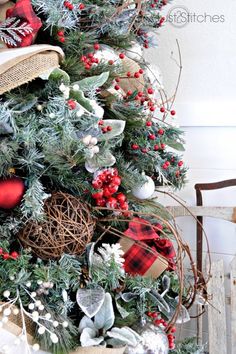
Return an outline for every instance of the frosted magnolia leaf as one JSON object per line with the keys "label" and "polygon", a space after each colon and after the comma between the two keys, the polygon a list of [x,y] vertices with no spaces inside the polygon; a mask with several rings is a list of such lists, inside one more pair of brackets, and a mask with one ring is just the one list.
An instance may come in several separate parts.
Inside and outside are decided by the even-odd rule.
{"label": "frosted magnolia leaf", "polygon": [[76,299],[79,306],[84,313],[90,318],[94,317],[100,309],[103,304],[105,297],[105,292],[103,288],[99,286],[95,287],[97,288],[81,289],[77,289]]}
{"label": "frosted magnolia leaf", "polygon": [[85,167],[87,171],[93,173],[98,170],[105,167],[109,167],[114,165],[116,161],[115,157],[108,151],[103,152],[103,154],[100,150],[100,153],[93,156],[93,158],[88,158],[85,164]]}
{"label": "frosted magnolia leaf", "polygon": [[100,141],[109,140],[113,138],[122,134],[125,128],[125,126],[126,122],[122,120],[113,120],[107,119],[109,120],[105,120],[104,122],[106,126],[110,126],[112,128],[111,131],[106,132],[106,134],[102,134],[99,138]]}
{"label": "frosted magnolia leaf", "polygon": [[95,316],[94,321],[94,325],[96,329],[102,329],[106,331],[112,327],[115,319],[114,312],[113,308],[111,295],[108,293],[106,293],[105,296],[104,302]]}
{"label": "frosted magnolia leaf", "polygon": [[90,91],[100,87],[108,80],[109,76],[109,72],[105,72],[99,75],[85,78],[79,81],[74,83],[73,85],[77,84],[83,92],[84,91]]}

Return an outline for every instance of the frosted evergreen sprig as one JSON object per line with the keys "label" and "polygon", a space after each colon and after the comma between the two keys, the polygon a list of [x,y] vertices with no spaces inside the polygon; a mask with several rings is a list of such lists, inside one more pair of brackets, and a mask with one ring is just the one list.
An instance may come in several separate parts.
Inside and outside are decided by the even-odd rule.
{"label": "frosted evergreen sprig", "polygon": [[0,23],[0,40],[7,44],[13,47],[16,47],[22,40],[22,36],[24,37],[31,33],[32,33],[33,30],[31,26],[26,22],[22,22],[22,20],[14,17],[10,18],[8,18],[3,22]]}

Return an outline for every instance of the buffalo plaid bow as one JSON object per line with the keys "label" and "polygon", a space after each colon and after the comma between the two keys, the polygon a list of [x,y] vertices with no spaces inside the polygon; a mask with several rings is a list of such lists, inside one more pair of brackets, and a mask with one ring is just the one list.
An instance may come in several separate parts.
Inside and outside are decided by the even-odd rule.
{"label": "buffalo plaid bow", "polygon": [[7,18],[12,17],[19,19],[18,18],[22,20],[22,22],[26,22],[32,29],[32,32],[24,36],[23,35],[21,36],[22,40],[18,45],[18,47],[23,47],[30,46],[33,42],[34,38],[36,35],[39,29],[41,28],[42,24],[41,20],[36,16],[32,7],[31,2],[30,0],[18,0],[16,4],[11,8],[7,10],[6,15]]}
{"label": "buffalo plaid bow", "polygon": [[144,275],[147,271],[157,259],[159,255],[163,256],[168,260],[169,264],[169,268],[173,270],[175,267],[173,259],[176,255],[172,242],[170,240],[161,238],[156,232],[157,227],[153,226],[147,221],[143,219],[139,218],[135,218],[129,223],[129,227],[124,233],[125,235],[135,241],[141,242],[152,249],[152,252],[150,249],[143,247],[138,243],[134,243],[124,255],[125,262],[124,267],[126,272],[133,275],[137,274]]}

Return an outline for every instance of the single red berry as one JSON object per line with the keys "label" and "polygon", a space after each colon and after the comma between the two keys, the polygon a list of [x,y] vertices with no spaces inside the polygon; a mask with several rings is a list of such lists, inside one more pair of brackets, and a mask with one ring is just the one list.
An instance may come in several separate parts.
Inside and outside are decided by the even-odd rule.
{"label": "single red berry", "polygon": [[62,44],[63,43],[65,42],[65,37],[60,37],[59,40]]}
{"label": "single red berry", "polygon": [[135,72],[134,75],[135,78],[139,78],[140,76],[139,72]]}
{"label": "single red berry", "polygon": [[101,199],[103,197],[104,191],[102,190],[99,191],[94,193],[92,193],[92,198],[95,199]]}
{"label": "single red berry", "polygon": [[119,186],[121,183],[121,177],[119,176],[114,176],[112,179],[112,183]]}
{"label": "single red berry", "polygon": [[159,145],[155,144],[157,145],[154,145],[154,151],[158,151],[159,149]]}
{"label": "single red berry", "polygon": [[135,96],[135,100],[137,101],[141,99],[140,98],[137,94],[137,96]]}
{"label": "single red berry", "polygon": [[100,126],[104,124],[104,121],[103,120],[99,120],[98,125],[100,125]]}
{"label": "single red berry", "polygon": [[118,77],[116,78],[115,79],[115,80],[117,83],[120,82],[120,78]]}
{"label": "single red berry", "polygon": [[140,90],[140,92],[138,92],[138,96],[141,97],[143,96],[143,94]]}
{"label": "single red berry", "polygon": [[61,30],[57,32],[57,34],[59,37],[63,37],[64,36],[64,32],[65,31]]}
{"label": "single red berry", "polygon": [[120,86],[118,85],[116,85],[114,86],[115,90],[120,90]]}
{"label": "single red berry", "polygon": [[165,20],[165,17],[161,17],[160,22],[161,25]]}
{"label": "single red berry", "polygon": [[146,124],[147,128],[148,127],[152,126],[152,121],[147,121]]}
{"label": "single red berry", "polygon": [[79,9],[82,10],[85,8],[85,5],[81,3],[79,6]]}
{"label": "single red berry", "polygon": [[110,191],[111,195],[117,192],[119,188],[119,185],[117,185],[113,183],[112,183],[108,185],[109,193]]}
{"label": "single red berry", "polygon": [[91,69],[91,65],[87,64],[86,63],[85,68],[86,70],[90,70]]}
{"label": "single red berry", "polygon": [[149,5],[153,8],[157,5],[154,4]]}
{"label": "single red berry", "polygon": [[113,209],[117,207],[117,202],[116,198],[112,197],[110,197],[107,199],[107,203],[106,204],[108,208],[112,208]]}
{"label": "single red berry", "polygon": [[108,129],[107,131],[107,127],[103,127],[102,130],[102,131],[104,134],[107,133]]}
{"label": "single red berry", "polygon": [[74,110],[76,107],[76,101],[75,101],[72,99],[71,99],[67,101],[67,103],[69,107],[69,109]]}
{"label": "single red berry", "polygon": [[178,164],[179,168],[180,167],[183,165],[183,161],[179,161]]}
{"label": "single red berry", "polygon": [[155,107],[153,106],[151,106],[150,109],[150,111],[153,111],[151,112],[155,111]]}
{"label": "single red berry", "polygon": [[107,126],[107,131],[112,131],[112,126]]}
{"label": "single red berry", "polygon": [[171,112],[170,112],[173,117],[176,113],[176,111],[175,110],[171,110]]}
{"label": "single red berry", "polygon": [[158,326],[162,323],[160,319],[156,319],[154,323],[156,323],[154,324]]}
{"label": "single red berry", "polygon": [[141,151],[143,153],[147,153],[148,152],[148,148],[142,148]]}
{"label": "single red berry", "polygon": [[149,134],[148,137],[150,140],[155,140],[155,138],[156,138],[154,134]]}
{"label": "single red berry", "polygon": [[89,54],[88,52],[88,58],[90,58],[90,59],[94,57],[94,53],[90,52]]}
{"label": "single red berry", "polygon": [[162,167],[164,170],[168,169],[168,166],[164,163],[162,166]]}
{"label": "single red berry", "polygon": [[157,312],[153,312],[152,314],[152,318],[157,318],[158,317],[158,313]]}
{"label": "single red berry", "polygon": [[180,171],[178,169],[175,174],[176,177],[178,178],[180,175]]}
{"label": "single red berry", "polygon": [[147,92],[149,93],[147,94],[153,94],[154,92],[155,91],[151,88],[148,88]]}
{"label": "single red berry", "polygon": [[143,47],[146,49],[150,48],[149,47],[149,45],[145,43]]}
{"label": "single red berry", "polygon": [[69,1],[64,1],[64,3],[63,3],[65,7],[68,7],[69,3]]}
{"label": "single red berry", "polygon": [[113,60],[109,60],[108,63],[109,65],[113,65],[114,63],[114,61]]}
{"label": "single red berry", "polygon": [[97,206],[104,207],[106,206],[106,199],[104,198],[99,198],[101,199],[96,199],[95,203],[96,203]]}
{"label": "single red berry", "polygon": [[125,54],[124,53],[120,53],[119,56],[120,59],[124,59],[125,58]]}
{"label": "single red berry", "polygon": [[174,343],[170,343],[169,345],[169,349],[174,349],[175,348],[175,344]]}
{"label": "single red berry", "polygon": [[128,96],[132,95],[132,91],[130,90],[127,91],[127,96]]}
{"label": "single red berry", "polygon": [[168,168],[170,166],[170,162],[168,161],[165,162],[165,163],[167,166]]}
{"label": "single red berry", "polygon": [[74,8],[74,5],[70,3],[68,6],[68,8],[71,12]]}
{"label": "single red berry", "polygon": [[9,253],[4,253],[3,255],[3,259],[6,260],[10,258],[10,257]]}
{"label": "single red berry", "polygon": [[147,316],[150,317],[152,316],[152,312],[147,312]]}
{"label": "single red berry", "polygon": [[160,110],[161,113],[164,113],[165,112],[165,108],[163,107],[161,107]]}
{"label": "single red berry", "polygon": [[164,130],[163,129],[159,129],[158,132],[159,135],[163,135],[164,134]]}
{"label": "single red berry", "polygon": [[103,184],[102,180],[98,179],[97,179],[93,181],[92,184],[93,188],[98,189],[100,189],[101,188]]}
{"label": "single red berry", "polygon": [[131,71],[127,72],[127,77],[131,77],[131,72],[129,72]]}
{"label": "single red berry", "polygon": [[81,61],[84,62],[87,60],[87,56],[83,55],[82,54]]}
{"label": "single red berry", "polygon": [[10,256],[14,259],[16,259],[20,256],[19,255],[16,251],[12,251],[14,252],[11,252]]}
{"label": "single red berry", "polygon": [[162,322],[162,323],[164,327],[167,327],[168,325],[169,324],[165,321]]}
{"label": "single red berry", "polygon": [[139,69],[139,73],[142,74],[144,73],[144,70],[143,69]]}
{"label": "single red berry", "polygon": [[110,197],[112,194],[109,189],[108,187],[104,187],[103,192],[103,196],[106,197]]}
{"label": "single red berry", "polygon": [[161,145],[161,149],[165,149],[166,146],[163,142]]}
{"label": "single red berry", "polygon": [[126,200],[126,196],[122,193],[118,193],[116,196],[116,198],[119,202],[120,203],[124,203]]}
{"label": "single red berry", "polygon": [[100,45],[97,43],[95,43],[93,47],[94,47],[94,50],[99,50],[100,49]]}
{"label": "single red berry", "polygon": [[139,145],[135,144],[132,144],[131,146],[132,150],[138,150],[139,149]]}
{"label": "single red berry", "polygon": [[171,329],[171,333],[175,333],[176,331],[176,327],[172,327]]}
{"label": "single red berry", "polygon": [[123,210],[128,210],[129,208],[128,204],[125,200],[125,202],[120,202],[120,208]]}

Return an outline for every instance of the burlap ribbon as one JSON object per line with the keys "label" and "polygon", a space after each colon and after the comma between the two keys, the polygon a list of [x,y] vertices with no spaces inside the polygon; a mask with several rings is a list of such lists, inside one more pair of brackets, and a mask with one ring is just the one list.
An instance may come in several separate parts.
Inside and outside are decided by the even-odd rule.
{"label": "burlap ribbon", "polygon": [[59,62],[64,58],[64,54],[61,48],[53,46],[47,45],[34,45],[29,47],[9,49],[0,49],[0,95],[8,91],[32,80],[46,72],[54,69],[55,68],[59,67]]}

